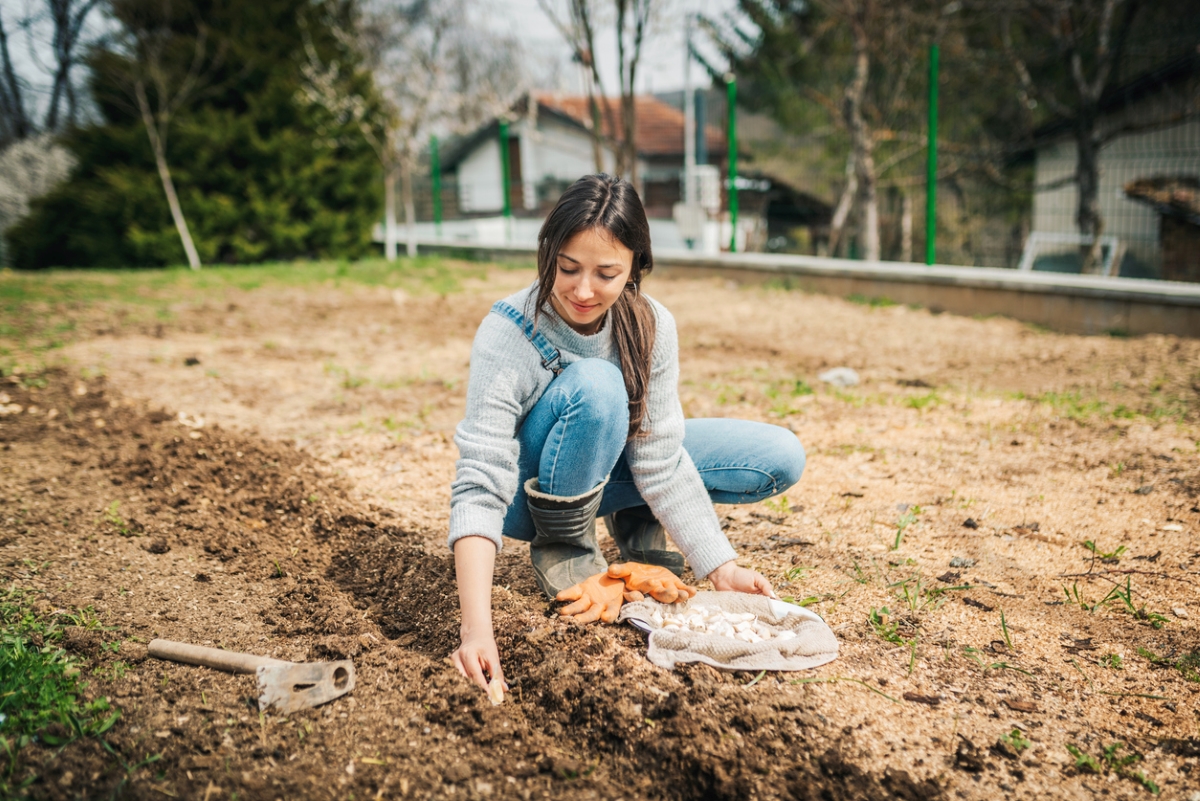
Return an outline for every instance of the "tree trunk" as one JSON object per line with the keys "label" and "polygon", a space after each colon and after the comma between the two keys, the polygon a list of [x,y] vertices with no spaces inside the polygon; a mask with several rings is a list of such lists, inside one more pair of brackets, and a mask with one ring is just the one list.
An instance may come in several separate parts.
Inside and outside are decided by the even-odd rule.
{"label": "tree trunk", "polygon": [[881,257],[877,184],[872,153],[868,147],[859,157],[859,165],[861,172],[861,200],[864,211],[863,215],[864,259],[868,261],[878,261]]}
{"label": "tree trunk", "polygon": [[625,164],[625,176],[628,181],[636,187],[638,186],[637,142],[636,137],[636,104],[632,86],[630,86],[626,95],[622,97],[622,121],[623,133],[622,138],[623,160]]}
{"label": "tree trunk", "polygon": [[401,175],[402,200],[404,209],[406,232],[406,255],[410,258],[416,257],[418,253],[416,230],[416,218],[413,181],[413,168],[411,162],[406,162],[402,168]]}
{"label": "tree trunk", "polygon": [[13,67],[9,51],[7,35],[1,18],[0,20],[0,64],[3,70],[3,84],[0,88],[0,99],[5,107],[0,110],[5,112],[9,119],[5,123],[6,133],[14,139],[23,139],[32,134],[30,122],[26,114],[20,86]]}
{"label": "tree trunk", "polygon": [[595,173],[603,173],[605,169],[602,145],[602,118],[598,102],[595,95],[594,86],[589,78],[588,91],[588,99],[592,122],[591,131],[591,137],[595,169]]}
{"label": "tree trunk", "polygon": [[880,259],[880,246],[877,189],[877,179],[873,157],[873,140],[862,110],[869,74],[870,63],[866,27],[866,20],[870,13],[869,0],[863,0],[853,24],[855,56],[855,76],[845,90],[844,103],[844,115],[851,139],[861,190],[860,202],[862,206],[861,220],[863,225],[864,258],[873,261]]}
{"label": "tree trunk", "polygon": [[858,173],[855,163],[855,154],[853,148],[847,157],[845,172],[846,172],[846,182],[831,220],[828,247],[828,256],[836,257],[845,226],[855,197],[858,189]]}
{"label": "tree trunk", "polygon": [[901,245],[900,262],[911,262],[913,254],[913,205],[911,197],[905,192],[901,197]]}
{"label": "tree trunk", "polygon": [[201,263],[197,250],[194,244],[175,189],[166,159],[164,143],[150,109],[143,84],[139,81],[135,87],[136,96],[143,123],[150,141],[155,158],[157,168],[174,222],[181,240],[190,268],[194,270],[200,269]]}
{"label": "tree trunk", "polygon": [[1080,251],[1083,256],[1082,273],[1096,273],[1100,254],[1100,237],[1103,231],[1103,220],[1099,208],[1099,169],[1098,164],[1099,146],[1096,135],[1095,114],[1093,109],[1081,110],[1076,131],[1077,154],[1076,181],[1078,189],[1078,202],[1076,220],[1080,234],[1092,238],[1090,245]]}
{"label": "tree trunk", "polygon": [[387,261],[395,261],[397,254],[397,237],[395,199],[396,169],[395,164],[384,164],[385,215],[384,226],[385,250],[385,257]]}

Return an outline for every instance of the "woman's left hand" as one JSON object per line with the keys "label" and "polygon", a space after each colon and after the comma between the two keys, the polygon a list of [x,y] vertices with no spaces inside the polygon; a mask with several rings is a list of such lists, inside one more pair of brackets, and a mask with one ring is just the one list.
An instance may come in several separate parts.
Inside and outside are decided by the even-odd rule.
{"label": "woman's left hand", "polygon": [[762,595],[772,598],[778,598],[770,582],[758,572],[750,569],[738,566],[735,561],[730,561],[713,570],[707,577],[717,591],[732,591]]}

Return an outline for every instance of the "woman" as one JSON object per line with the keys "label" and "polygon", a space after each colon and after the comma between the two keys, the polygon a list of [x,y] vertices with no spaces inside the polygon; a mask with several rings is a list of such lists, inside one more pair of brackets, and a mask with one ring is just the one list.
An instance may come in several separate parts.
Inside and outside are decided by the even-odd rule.
{"label": "woman", "polygon": [[[552,599],[571,587],[596,586],[607,566],[596,541],[595,518],[602,516],[624,559],[683,573],[685,556],[698,579],[707,577],[715,588],[774,596],[770,582],[759,573],[736,565],[736,553],[721,530],[712,503],[752,503],[783,492],[800,478],[806,455],[793,434],[779,427],[734,419],[685,420],[678,396],[678,340],[673,318],[664,307],[641,292],[641,283],[653,266],[648,222],[637,193],[629,182],[602,174],[583,177],[564,193],[539,232],[538,279],[532,286],[496,304],[480,326],[473,344],[465,418],[455,433],[460,453],[452,494],[449,543],[454,552],[462,620],[461,645],[451,657],[458,670],[485,688],[489,678],[504,680],[491,622],[491,592],[495,557],[505,536],[528,542],[537,583]],[[667,550],[666,533],[683,554]]]}

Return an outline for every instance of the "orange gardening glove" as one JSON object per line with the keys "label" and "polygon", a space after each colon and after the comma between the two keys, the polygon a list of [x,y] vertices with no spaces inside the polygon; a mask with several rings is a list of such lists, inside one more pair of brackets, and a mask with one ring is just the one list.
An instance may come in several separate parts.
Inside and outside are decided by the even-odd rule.
{"label": "orange gardening glove", "polygon": [[557,594],[556,601],[574,601],[559,611],[560,615],[573,617],[575,622],[583,624],[594,622],[598,619],[611,624],[617,620],[620,608],[625,601],[643,601],[643,595],[639,592],[627,591],[624,582],[617,578],[610,578],[606,573],[599,573]]}
{"label": "orange gardening glove", "polygon": [[613,579],[623,579],[626,590],[650,596],[661,603],[670,604],[688,599],[696,594],[696,590],[682,582],[674,573],[663,567],[631,562],[609,566],[607,576]]}

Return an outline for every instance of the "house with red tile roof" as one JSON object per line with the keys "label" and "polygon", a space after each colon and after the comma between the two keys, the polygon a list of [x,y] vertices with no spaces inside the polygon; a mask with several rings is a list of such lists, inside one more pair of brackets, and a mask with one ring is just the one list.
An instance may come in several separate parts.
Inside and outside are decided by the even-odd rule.
{"label": "house with red tile roof", "polygon": [[[533,240],[542,219],[564,190],[580,176],[597,172],[589,102],[586,97],[536,93],[519,100],[509,112],[505,146],[509,165],[509,207],[515,219],[497,228],[504,205],[499,118],[445,147],[440,167],[445,205],[457,222],[444,235],[465,240],[499,236],[504,241]],[[683,248],[687,239],[673,218],[673,208],[681,201],[684,166],[684,112],[654,95],[635,97],[635,133],[638,157],[638,188],[647,212],[656,245]],[[832,210],[827,202],[746,167],[747,154],[739,154],[739,249],[795,249],[797,232],[803,229],[803,249],[809,253],[826,237]],[[711,251],[727,246],[730,234],[724,212],[727,202],[727,142],[724,130],[704,124],[697,133],[697,153],[707,153],[708,188],[700,193],[710,199],[703,234],[690,245]],[[610,97],[601,112],[601,159],[604,172],[614,171],[615,149],[623,130],[619,100]]]}
{"label": "house with red tile roof", "polygon": [[[579,177],[596,171],[588,97],[545,94],[526,96],[513,107],[507,142],[510,176],[510,205],[515,214],[543,215],[565,187]],[[673,204],[680,200],[684,153],[684,112],[651,95],[635,97],[635,134],[638,156],[639,190],[650,217],[670,217]],[[504,206],[500,177],[499,120],[493,120],[447,149],[441,171],[454,175],[459,191],[459,209],[465,213],[496,213]],[[612,172],[615,161],[615,149],[623,129],[621,104],[617,98],[601,98],[603,170]],[[727,146],[724,131],[704,125],[704,150],[716,157],[711,163],[724,171]]]}

